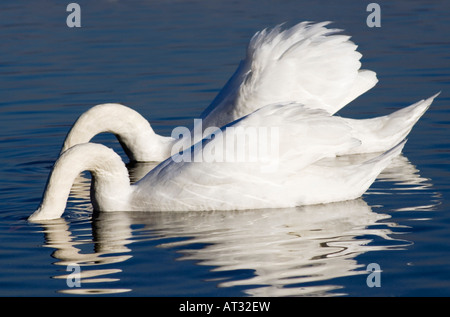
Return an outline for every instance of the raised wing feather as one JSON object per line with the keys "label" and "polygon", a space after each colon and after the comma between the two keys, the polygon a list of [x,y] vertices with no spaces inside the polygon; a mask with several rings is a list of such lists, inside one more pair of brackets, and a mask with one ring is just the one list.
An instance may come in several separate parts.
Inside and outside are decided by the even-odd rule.
{"label": "raised wing feather", "polygon": [[281,24],[271,30],[266,29],[255,34],[248,45],[246,57],[240,64],[237,70],[213,102],[201,115],[204,127],[213,126],[220,127],[252,112],[259,108],[270,104],[292,102],[302,103],[309,108],[319,108],[333,114],[357,97],[374,86],[377,81],[375,72],[361,69],[360,59],[362,55],[356,51],[357,46],[349,40],[351,38],[337,33],[341,30],[325,28],[330,22],[312,24],[305,21],[290,28],[283,30]]}

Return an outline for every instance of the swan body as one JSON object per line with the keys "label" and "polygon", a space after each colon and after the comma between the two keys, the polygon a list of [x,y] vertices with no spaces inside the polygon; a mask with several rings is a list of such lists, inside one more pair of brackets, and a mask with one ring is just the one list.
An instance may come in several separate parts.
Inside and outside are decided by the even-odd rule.
{"label": "swan body", "polygon": [[[58,218],[63,214],[73,180],[81,171],[89,170],[93,177],[91,200],[96,210],[107,211],[129,210],[135,211],[237,210],[244,209],[290,207],[355,199],[363,194],[370,186],[378,175],[403,148],[405,141],[386,152],[366,162],[344,166],[320,162],[360,146],[360,140],[353,137],[351,128],[345,119],[330,115],[323,110],[307,108],[297,104],[278,104],[264,107],[220,129],[223,137],[211,137],[191,147],[194,156],[208,146],[227,153],[230,149],[225,140],[235,137],[239,128],[265,128],[276,127],[279,131],[279,142],[277,151],[258,152],[256,160],[234,161],[227,159],[223,161],[201,162],[177,160],[177,154],[160,163],[138,182],[130,186],[127,169],[119,156],[112,150],[100,144],[86,143],[76,145],[64,152],[57,161],[50,176],[40,207],[29,218],[30,222]],[[264,168],[268,162],[276,162],[276,168],[270,171]]]}

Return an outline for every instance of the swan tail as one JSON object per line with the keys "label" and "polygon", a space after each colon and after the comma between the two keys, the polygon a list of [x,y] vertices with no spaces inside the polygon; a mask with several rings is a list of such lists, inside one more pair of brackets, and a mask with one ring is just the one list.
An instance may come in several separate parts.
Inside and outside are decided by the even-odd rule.
{"label": "swan tail", "polygon": [[[358,120],[352,119],[344,119],[353,130],[354,137],[362,141],[360,148],[354,149],[356,153],[362,153],[381,152],[385,151],[399,143],[408,136],[414,126],[428,109],[433,101],[439,94],[439,93],[429,98],[422,100],[402,109],[396,111],[388,115],[369,119]],[[354,154],[353,152],[345,154]]]}
{"label": "swan tail", "polygon": [[387,123],[386,125],[390,127],[401,126],[401,130],[403,130],[407,135],[411,130],[412,128],[423,115],[429,108],[433,101],[440,93],[438,93],[428,98],[423,100],[422,100],[402,109],[398,110],[391,114],[387,116]]}
{"label": "swan tail", "polygon": [[422,100],[402,109],[396,111],[391,114],[386,116],[380,136],[383,140],[390,136],[392,140],[391,139],[391,144],[399,143],[402,139],[406,138],[411,131],[414,126],[429,108],[433,101],[439,94],[439,92],[429,98]]}

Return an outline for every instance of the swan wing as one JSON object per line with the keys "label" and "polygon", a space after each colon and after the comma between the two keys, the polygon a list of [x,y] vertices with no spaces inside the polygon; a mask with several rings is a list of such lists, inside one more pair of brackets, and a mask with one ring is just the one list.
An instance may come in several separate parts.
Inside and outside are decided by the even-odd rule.
{"label": "swan wing", "polygon": [[252,112],[265,105],[277,103],[296,102],[304,104],[310,108],[316,108],[323,109],[333,114],[350,102],[374,86],[377,82],[376,74],[372,71],[360,69],[361,65],[360,60],[362,55],[356,50],[357,46],[351,41],[350,37],[338,33],[342,30],[325,28],[330,22],[312,24],[305,21],[283,31],[281,24],[270,30],[266,29],[256,33],[248,45],[246,57],[240,64],[237,70],[211,104],[202,114],[203,126],[215,126],[220,127]]}
{"label": "swan wing", "polygon": [[[137,195],[142,197],[151,195],[152,199],[137,199],[137,201],[158,202],[158,206],[144,205],[143,209],[171,210],[226,209],[258,208],[260,206],[280,205],[280,200],[270,201],[270,197],[277,195],[281,198],[287,195],[286,206],[294,205],[293,192],[299,190],[288,184],[295,184],[296,179],[301,178],[301,171],[324,157],[332,157],[355,146],[359,146],[360,142],[351,136],[351,130],[341,118],[332,116],[322,110],[309,109],[299,104],[278,104],[264,107],[216,131],[190,148],[192,155],[180,160],[182,154],[176,154],[160,164],[136,184]],[[243,132],[248,141],[241,149],[239,144],[230,142],[241,137]],[[204,152],[219,154],[211,156],[216,159],[208,160]],[[256,133],[256,144],[265,148],[251,148]],[[244,159],[240,160],[238,156],[240,150],[244,151]],[[263,144],[270,141],[269,146]]]}

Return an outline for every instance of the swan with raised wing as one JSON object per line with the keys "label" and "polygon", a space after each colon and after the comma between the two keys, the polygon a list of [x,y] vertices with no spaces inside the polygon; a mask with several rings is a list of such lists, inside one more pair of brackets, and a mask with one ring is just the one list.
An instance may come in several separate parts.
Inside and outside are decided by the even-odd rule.
{"label": "swan with raised wing", "polygon": [[[386,152],[366,162],[345,166],[320,163],[322,159],[335,157],[360,145],[360,141],[352,136],[352,129],[344,118],[330,116],[324,110],[307,108],[297,104],[279,104],[266,106],[221,128],[215,134],[190,148],[194,157],[207,148],[223,154],[222,161],[217,160],[200,162],[180,159],[181,153],[174,155],[159,164],[137,183],[130,185],[127,168],[119,156],[112,150],[100,144],[86,143],[75,145],[63,153],[56,162],[50,175],[40,207],[29,217],[30,222],[58,218],[63,214],[74,178],[81,172],[88,169],[92,175],[91,201],[95,209],[101,211],[176,211],[205,210],[230,210],[289,207],[349,200],[359,197],[368,189],[380,172],[402,151],[405,141]],[[272,128],[277,130],[277,151],[256,151],[246,160],[236,161],[233,154],[236,148],[229,146],[229,140],[236,138],[242,129],[252,129],[259,133]],[[254,143],[245,143],[245,150],[250,150]],[[272,169],[266,169],[268,163],[277,165]]]}
{"label": "swan with raised wing", "polygon": [[[374,71],[360,69],[360,59],[362,55],[356,51],[357,46],[351,41],[349,36],[338,34],[340,30],[326,28],[328,22],[314,24],[303,22],[284,30],[280,25],[270,30],[265,29],[255,34],[248,45],[246,56],[230,79],[209,106],[202,112],[200,135],[193,133],[192,144],[203,138],[202,132],[208,128],[222,126],[251,113],[261,107],[270,104],[294,102],[303,104],[312,109],[322,109],[332,115],[347,104],[374,86],[378,82]],[[171,136],[162,136],[155,133],[146,119],[137,112],[121,104],[102,104],[92,108],[80,116],[67,135],[61,153],[76,144],[88,142],[96,135],[103,132],[109,132],[116,135],[126,153],[131,161],[161,161],[169,157],[173,146],[177,139]],[[353,148],[346,154],[386,151],[406,137],[413,126],[426,110],[435,96],[429,99],[420,101],[409,107],[397,111],[389,115],[364,120],[346,119],[353,128],[355,134],[361,141],[361,146]]]}

